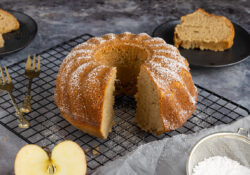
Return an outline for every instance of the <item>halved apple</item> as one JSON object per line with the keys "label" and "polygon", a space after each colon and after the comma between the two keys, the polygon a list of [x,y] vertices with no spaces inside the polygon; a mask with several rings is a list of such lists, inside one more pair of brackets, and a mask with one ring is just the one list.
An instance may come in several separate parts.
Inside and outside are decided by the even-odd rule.
{"label": "halved apple", "polygon": [[85,175],[86,173],[87,165],[84,151],[82,149],[78,144],[72,141],[63,141],[54,147],[50,155],[40,147],[36,145],[29,144],[21,148],[18,153],[16,157],[14,166],[16,175]]}

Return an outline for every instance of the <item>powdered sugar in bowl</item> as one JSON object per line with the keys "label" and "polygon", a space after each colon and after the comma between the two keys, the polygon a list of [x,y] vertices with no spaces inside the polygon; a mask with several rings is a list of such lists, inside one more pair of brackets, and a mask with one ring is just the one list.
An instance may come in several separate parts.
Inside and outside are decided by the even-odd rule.
{"label": "powdered sugar in bowl", "polygon": [[209,135],[203,138],[195,144],[190,153],[187,161],[186,168],[187,175],[192,175],[193,171],[193,169],[198,163],[203,161],[206,159],[217,156],[226,157],[233,160],[238,162],[242,165],[248,167],[250,167],[250,137],[247,130],[240,128],[237,133],[227,132],[222,132]]}

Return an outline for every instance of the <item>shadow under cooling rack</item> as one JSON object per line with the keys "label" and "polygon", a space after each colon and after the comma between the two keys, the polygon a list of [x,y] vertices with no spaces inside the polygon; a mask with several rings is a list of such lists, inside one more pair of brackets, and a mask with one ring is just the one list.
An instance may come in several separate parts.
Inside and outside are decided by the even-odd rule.
{"label": "shadow under cooling rack", "polygon": [[[30,121],[31,127],[27,129],[21,129],[17,127],[17,122],[15,112],[8,95],[2,92],[0,94],[0,124],[4,126],[8,129],[27,142],[37,144],[41,146],[47,146],[51,149],[57,143],[67,139],[75,141],[85,150],[87,156],[88,173],[92,172],[97,168],[112,160],[133,150],[140,145],[146,143],[179,134],[183,134],[193,133],[202,129],[211,127],[220,124],[227,124],[232,122],[249,114],[249,110],[206,89],[196,84],[199,94],[197,108],[195,112],[182,128],[157,136],[144,132],[138,128],[135,122],[135,113],[136,107],[134,98],[129,96],[116,96],[114,105],[115,114],[114,119],[116,123],[107,139],[105,140],[94,137],[77,130],[61,117],[59,111],[53,101],[53,97],[57,72],[62,61],[72,48],[78,44],[84,42],[93,36],[85,34],[66,42],[58,45],[41,53],[41,73],[39,78],[34,79],[32,87],[32,111],[24,116]],[[8,69],[15,85],[15,89],[13,93],[19,105],[21,104],[25,94],[28,81],[24,76],[25,61],[21,61],[9,67]]]}

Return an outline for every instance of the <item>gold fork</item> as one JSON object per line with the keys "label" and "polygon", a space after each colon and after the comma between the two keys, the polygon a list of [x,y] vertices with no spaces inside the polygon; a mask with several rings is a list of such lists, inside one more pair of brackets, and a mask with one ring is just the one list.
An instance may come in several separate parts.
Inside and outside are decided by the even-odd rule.
{"label": "gold fork", "polygon": [[37,68],[35,71],[36,65],[36,55],[33,56],[32,70],[31,67],[31,59],[29,54],[27,60],[25,67],[25,74],[28,79],[29,79],[28,90],[27,94],[24,100],[24,102],[20,110],[24,113],[27,113],[31,111],[31,106],[30,102],[31,98],[30,94],[31,92],[32,79],[39,76],[40,74],[40,55],[38,55],[37,64]]}
{"label": "gold fork", "polygon": [[7,82],[6,80],[2,69],[0,66],[0,70],[2,79],[0,79],[0,89],[4,91],[7,91],[10,97],[15,108],[16,112],[18,116],[18,120],[19,122],[18,126],[21,128],[28,128],[29,126],[29,122],[23,117],[23,113],[20,111],[12,94],[12,91],[14,87],[14,84],[13,84],[10,76],[6,67],[5,66],[5,71],[7,78]]}

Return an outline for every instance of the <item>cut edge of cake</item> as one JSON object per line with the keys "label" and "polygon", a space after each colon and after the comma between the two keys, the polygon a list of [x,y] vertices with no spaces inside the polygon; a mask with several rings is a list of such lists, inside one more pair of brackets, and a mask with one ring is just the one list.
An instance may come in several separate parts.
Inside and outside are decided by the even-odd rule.
{"label": "cut edge of cake", "polygon": [[105,139],[106,138],[108,137],[109,132],[111,132],[112,128],[114,114],[114,110],[113,108],[114,104],[114,100],[115,84],[117,71],[114,67],[111,71],[110,77],[108,81],[107,80],[107,85],[104,92],[104,98],[102,114],[101,127],[101,137]]}
{"label": "cut edge of cake", "polygon": [[137,92],[135,96],[137,108],[136,115],[136,121],[139,127],[143,130],[147,132],[154,133],[157,135],[164,133],[164,127],[160,111],[160,105],[158,100],[156,99],[159,99],[159,93],[156,87],[155,83],[147,69],[145,65],[142,65],[138,77],[137,88]]}

